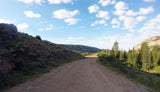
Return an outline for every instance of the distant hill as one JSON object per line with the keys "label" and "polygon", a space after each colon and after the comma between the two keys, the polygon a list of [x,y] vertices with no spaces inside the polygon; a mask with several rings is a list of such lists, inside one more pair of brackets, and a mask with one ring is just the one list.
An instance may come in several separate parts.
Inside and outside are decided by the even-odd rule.
{"label": "distant hill", "polygon": [[82,56],[78,53],[73,52],[72,50],[66,49],[60,46],[50,42],[41,40],[40,36],[33,37],[27,34],[21,33],[18,32],[16,26],[15,26],[12,24],[0,24],[0,92],[2,88],[13,86],[18,83],[20,83],[29,75],[35,74],[42,71],[42,72],[49,67],[56,67],[64,63],[66,63],[74,60],[81,59],[84,57]]}
{"label": "distant hill", "polygon": [[95,53],[103,51],[102,50],[95,47],[86,46],[80,45],[70,45],[64,44],[60,44],[60,46],[61,46],[68,49],[77,51],[82,52]]}
{"label": "distant hill", "polygon": [[160,45],[160,35],[157,36],[153,37],[152,37],[145,40],[141,43],[134,47],[136,50],[140,49],[142,43],[146,42],[147,44],[148,42],[149,47],[152,49],[153,46],[156,45]]}

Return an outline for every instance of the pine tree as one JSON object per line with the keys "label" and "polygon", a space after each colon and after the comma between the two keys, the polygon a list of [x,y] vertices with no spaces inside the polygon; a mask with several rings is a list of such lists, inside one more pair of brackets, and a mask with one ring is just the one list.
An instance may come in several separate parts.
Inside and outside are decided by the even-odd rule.
{"label": "pine tree", "polygon": [[141,69],[142,67],[142,60],[141,62],[142,58],[141,60],[142,55],[142,51],[140,50],[139,49],[137,56],[137,61],[138,69]]}
{"label": "pine tree", "polygon": [[121,50],[120,53],[119,60],[121,61],[125,61],[124,51]]}
{"label": "pine tree", "polygon": [[142,53],[142,70],[146,71],[150,69],[151,67],[151,57],[148,44],[146,43],[142,43],[141,47]]}
{"label": "pine tree", "polygon": [[159,45],[155,45],[154,47],[153,45],[152,54],[153,62],[153,66],[156,67],[158,66],[158,62],[160,61],[160,46]]}
{"label": "pine tree", "polygon": [[132,66],[132,51],[130,49],[127,54],[127,64],[128,66]]}
{"label": "pine tree", "polygon": [[115,54],[113,50],[112,49],[109,53],[110,58],[112,61],[115,57]]}
{"label": "pine tree", "polygon": [[118,42],[116,41],[113,46],[112,49],[114,52],[114,54],[117,58],[118,56],[119,49]]}
{"label": "pine tree", "polygon": [[109,50],[107,48],[106,52],[108,56],[109,54]]}
{"label": "pine tree", "polygon": [[128,60],[127,59],[127,53],[128,52],[124,51],[124,61]]}
{"label": "pine tree", "polygon": [[133,48],[131,56],[132,58],[132,64],[134,68],[138,68],[137,59],[137,53],[135,49]]}

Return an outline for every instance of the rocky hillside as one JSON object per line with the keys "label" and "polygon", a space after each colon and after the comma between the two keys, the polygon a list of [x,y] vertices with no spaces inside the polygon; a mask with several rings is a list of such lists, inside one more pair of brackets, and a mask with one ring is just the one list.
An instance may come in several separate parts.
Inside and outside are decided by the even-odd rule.
{"label": "rocky hillside", "polygon": [[60,46],[61,46],[68,49],[77,51],[85,53],[87,52],[90,53],[95,53],[103,51],[102,50],[97,48],[88,46],[78,45],[70,45],[64,44],[60,44]]}
{"label": "rocky hillside", "polygon": [[140,49],[142,43],[147,42],[145,43],[149,43],[148,44],[151,49],[154,45],[160,45],[160,35],[153,37],[147,39],[133,48],[137,49],[136,50]]}
{"label": "rocky hillside", "polygon": [[68,49],[66,49],[60,46],[50,42],[41,40],[41,39],[39,36],[35,37],[33,37],[27,34],[21,33],[18,32],[16,26],[15,26],[12,24],[0,24],[0,92],[1,90],[1,89],[6,87],[13,86],[23,81],[26,76],[34,74],[38,72],[40,72],[48,68],[49,67],[56,67],[64,63],[66,63],[75,60],[84,58],[78,53],[76,53]]}

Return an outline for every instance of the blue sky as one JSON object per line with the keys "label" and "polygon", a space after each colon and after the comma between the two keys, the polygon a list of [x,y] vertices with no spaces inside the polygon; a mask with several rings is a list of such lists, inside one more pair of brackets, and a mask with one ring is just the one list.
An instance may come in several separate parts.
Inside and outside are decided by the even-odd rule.
{"label": "blue sky", "polygon": [[28,33],[33,36],[40,35],[42,39],[50,41],[54,43],[67,44],[78,44],[91,46],[96,47],[103,49],[111,49],[114,42],[117,40],[121,49],[126,49],[126,50],[135,46],[147,38],[153,36],[160,35],[160,10],[159,6],[160,4],[160,0],[0,0],[0,23],[11,23],[15,24],[20,32]]}

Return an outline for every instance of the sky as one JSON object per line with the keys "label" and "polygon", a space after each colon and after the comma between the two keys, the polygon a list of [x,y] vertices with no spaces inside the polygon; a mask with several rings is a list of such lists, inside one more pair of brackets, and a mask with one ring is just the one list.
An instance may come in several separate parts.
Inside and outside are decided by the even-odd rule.
{"label": "sky", "polygon": [[33,36],[39,35],[43,40],[47,40],[59,44],[75,44],[91,46],[103,49],[111,49],[115,41],[118,41],[120,48],[126,50],[131,49],[146,39],[153,36],[160,35],[160,0],[0,0],[0,23],[6,23],[10,24],[11,23],[17,26],[19,32],[26,33]]}

